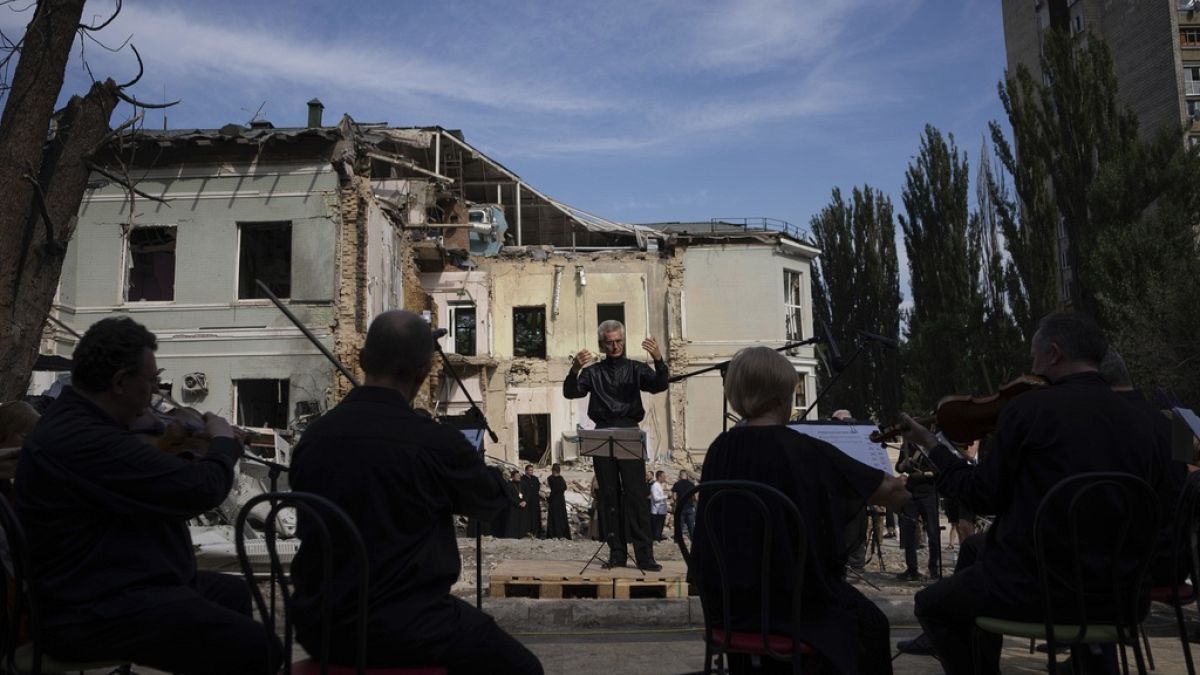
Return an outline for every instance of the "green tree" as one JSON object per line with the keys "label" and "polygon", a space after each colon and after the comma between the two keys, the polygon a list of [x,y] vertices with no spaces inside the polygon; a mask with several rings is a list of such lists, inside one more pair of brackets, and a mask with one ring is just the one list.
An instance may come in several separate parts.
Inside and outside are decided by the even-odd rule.
{"label": "green tree", "polygon": [[984,379],[976,365],[980,350],[977,342],[983,326],[984,302],[978,283],[977,267],[980,256],[980,218],[969,210],[969,171],[966,153],[959,153],[952,134],[947,140],[936,128],[926,125],[918,154],[908,168],[902,196],[906,214],[899,216],[910,271],[912,307],[908,314],[907,344],[905,370],[909,409],[930,408],[941,396],[975,389]]}
{"label": "green tree", "polygon": [[[833,189],[831,201],[811,222],[814,243],[822,250],[813,278],[814,315],[819,325],[822,320],[829,326],[846,359],[850,359],[857,330],[865,330],[898,339],[900,324],[900,297],[893,208],[889,198],[870,186],[854,189],[848,203],[838,188]],[[894,420],[900,410],[898,357],[895,351],[881,349],[876,345],[867,345],[857,360],[844,373],[820,405],[822,413],[845,407],[859,418],[871,417],[881,420]],[[827,349],[822,349],[825,356],[819,375],[822,387],[834,376]]]}

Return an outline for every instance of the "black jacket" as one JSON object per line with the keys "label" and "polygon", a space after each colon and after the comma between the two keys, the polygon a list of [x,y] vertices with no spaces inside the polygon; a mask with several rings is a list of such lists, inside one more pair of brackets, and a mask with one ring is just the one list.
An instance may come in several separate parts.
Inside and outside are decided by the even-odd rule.
{"label": "black jacket", "polygon": [[45,609],[45,625],[52,626],[120,616],[194,596],[195,558],[186,520],[220,505],[233,485],[233,469],[242,449],[233,439],[214,439],[206,455],[194,461],[171,456],[149,445],[69,386],[40,420],[24,443],[15,481],[17,509],[26,530]]}
{"label": "black jacket", "polygon": [[656,360],[653,369],[644,363],[621,356],[617,358],[606,358],[594,365],[583,369],[578,373],[569,372],[563,384],[563,396],[569,399],[581,398],[589,394],[588,415],[598,428],[615,427],[633,427],[638,425],[646,414],[641,401],[640,392],[658,393],[667,390],[669,375],[665,361]]}
{"label": "black jacket", "polygon": [[[486,518],[507,504],[500,474],[488,467],[460,432],[414,412],[400,393],[388,388],[361,386],[353,389],[340,404],[310,425],[295,448],[289,479],[294,490],[318,493],[339,505],[353,519],[366,544],[370,567],[371,631],[409,635],[414,641],[437,638],[456,625],[449,590],[460,574],[460,558],[452,516],[458,514]],[[305,538],[312,525],[301,511],[297,529],[303,543],[291,566],[296,589],[291,613],[300,634],[310,633],[320,622],[320,593],[331,593],[334,627],[348,625],[355,617],[357,573],[334,536],[334,579],[328,588],[322,587],[320,553]]]}

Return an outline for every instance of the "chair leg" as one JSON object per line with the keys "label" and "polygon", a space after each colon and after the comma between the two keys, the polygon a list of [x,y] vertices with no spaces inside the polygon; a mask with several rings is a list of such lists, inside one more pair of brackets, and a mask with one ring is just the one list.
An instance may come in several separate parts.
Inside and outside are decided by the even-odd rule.
{"label": "chair leg", "polygon": [[1184,654],[1185,663],[1188,675],[1196,675],[1195,669],[1190,649],[1190,644],[1188,639],[1186,622],[1184,616],[1183,603],[1175,603],[1175,611],[1178,630]]}
{"label": "chair leg", "polygon": [[1150,644],[1148,640],[1148,635],[1143,624],[1139,624],[1135,630],[1140,634],[1149,670],[1155,670],[1155,665]]}

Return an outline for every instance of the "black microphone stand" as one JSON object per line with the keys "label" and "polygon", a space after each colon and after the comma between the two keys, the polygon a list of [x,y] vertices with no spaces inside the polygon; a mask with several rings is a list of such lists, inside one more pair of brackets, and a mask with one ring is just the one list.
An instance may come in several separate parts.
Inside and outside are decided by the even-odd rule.
{"label": "black microphone stand", "polygon": [[[263,458],[244,449],[240,459],[252,461],[267,467],[271,493],[278,493],[278,481],[281,474],[289,471],[289,467]],[[269,620],[272,626],[275,620],[275,605],[276,591],[275,578],[272,573],[269,580],[270,604],[270,612]],[[272,527],[269,523],[265,523],[268,527]]]}
{"label": "black microphone stand", "polygon": [[863,352],[865,346],[861,341],[857,343],[857,348],[850,358],[841,369],[836,371],[831,379],[824,386],[801,416],[801,419],[807,419],[809,414],[828,393],[832,387],[840,378],[843,373],[847,371],[854,362]]}
{"label": "black microphone stand", "polygon": [[[498,436],[491,428],[483,412],[476,404],[461,378],[442,349],[440,343],[435,338],[434,346],[442,361],[444,368],[450,375],[466,398],[469,404],[467,414],[479,421],[493,443],[498,443]],[[476,518],[475,526],[476,560],[476,603],[478,609],[482,609],[482,529],[480,520]]]}
{"label": "black microphone stand", "polygon": [[[723,381],[731,359],[729,359],[708,367],[703,368],[669,378],[668,383],[673,383],[713,371],[719,371]],[[820,342],[820,338],[814,337],[800,341],[788,343],[776,348],[775,351],[783,351]],[[730,416],[728,410],[728,402],[722,392],[722,409],[723,431],[728,430],[728,421]]]}

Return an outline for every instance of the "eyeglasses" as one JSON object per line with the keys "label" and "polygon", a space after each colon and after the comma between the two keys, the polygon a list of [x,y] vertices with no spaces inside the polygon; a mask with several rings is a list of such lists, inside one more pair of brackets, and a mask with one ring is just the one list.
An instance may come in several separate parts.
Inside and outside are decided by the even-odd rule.
{"label": "eyeglasses", "polygon": [[601,341],[601,344],[607,346],[619,346],[624,344],[624,339],[620,339],[616,340],[607,340]]}
{"label": "eyeglasses", "polygon": [[138,370],[128,370],[128,372],[140,379],[147,382],[151,385],[152,389],[157,390],[161,389],[163,385],[160,378],[161,374],[164,372],[165,368],[158,368],[152,377],[147,377]]}

